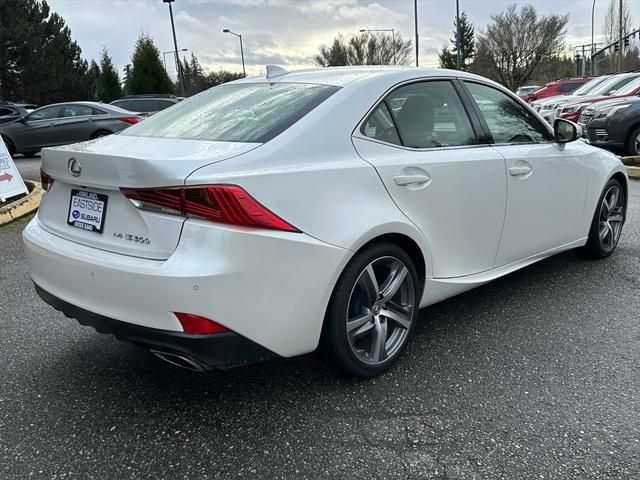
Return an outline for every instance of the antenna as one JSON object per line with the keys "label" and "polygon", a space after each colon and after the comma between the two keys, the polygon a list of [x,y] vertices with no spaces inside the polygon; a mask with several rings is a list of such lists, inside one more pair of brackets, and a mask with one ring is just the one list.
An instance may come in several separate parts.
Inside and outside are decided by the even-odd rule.
{"label": "antenna", "polygon": [[289,72],[285,69],[279,66],[275,65],[266,65],[266,78],[268,79],[288,74]]}

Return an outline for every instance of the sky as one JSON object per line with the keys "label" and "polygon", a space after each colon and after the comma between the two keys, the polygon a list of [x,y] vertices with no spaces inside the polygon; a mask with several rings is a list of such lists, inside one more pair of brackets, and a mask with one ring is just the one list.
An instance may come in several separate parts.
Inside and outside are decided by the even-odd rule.
{"label": "sky", "polygon": [[[189,49],[183,55],[195,54],[207,71],[221,69],[242,72],[238,37],[221,32],[225,27],[243,36],[247,75],[264,73],[265,64],[278,64],[290,70],[315,66],[312,60],[322,46],[329,45],[338,33],[348,37],[363,29],[394,29],[404,37],[414,38],[414,0],[175,0],[173,7],[178,47]],[[152,36],[161,52],[174,50],[168,6],[160,0],[49,0],[50,7],[62,16],[71,30],[73,39],[79,43],[85,58],[98,60],[102,47],[106,48],[120,70],[130,61],[136,39],[142,33]],[[459,0],[461,10],[466,12],[478,32],[489,22],[491,15],[503,11],[512,3],[533,5],[540,14],[570,13],[566,39],[568,54],[572,46],[591,42],[591,0]],[[420,66],[437,67],[437,52],[452,36],[452,24],[455,14],[455,0],[418,0],[418,14]],[[595,40],[601,41],[602,25],[609,0],[595,0]],[[640,27],[640,0],[627,0],[633,25]],[[175,79],[175,67],[172,54],[166,54],[167,70]]]}

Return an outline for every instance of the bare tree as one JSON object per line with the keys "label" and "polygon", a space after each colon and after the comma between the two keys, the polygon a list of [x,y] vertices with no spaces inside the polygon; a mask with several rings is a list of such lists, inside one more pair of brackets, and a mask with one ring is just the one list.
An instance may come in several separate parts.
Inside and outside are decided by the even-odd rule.
{"label": "bare tree", "polygon": [[[603,27],[603,31],[605,39],[605,43],[608,44],[615,42],[619,39],[619,8],[620,0],[610,0],[605,17]],[[625,36],[630,30],[631,21],[629,8],[626,0],[623,0],[622,5],[622,26],[623,36]]]}
{"label": "bare tree", "polygon": [[534,71],[543,59],[559,55],[564,48],[564,37],[569,16],[556,14],[539,17],[534,7],[525,4],[518,13],[517,7],[514,3],[504,12],[491,16],[492,21],[478,39],[478,52],[482,51],[485,59],[489,62],[491,70],[495,71],[499,80],[510,89],[514,89],[526,83],[531,77]]}
{"label": "bare tree", "polygon": [[363,33],[352,37],[347,41],[340,35],[336,37],[330,47],[322,47],[319,54],[314,59],[317,65],[325,67],[332,66],[359,65],[389,65],[393,64],[402,65],[407,65],[411,63],[412,44],[411,40],[406,40],[399,34],[395,34],[395,40],[392,35],[384,33]]}

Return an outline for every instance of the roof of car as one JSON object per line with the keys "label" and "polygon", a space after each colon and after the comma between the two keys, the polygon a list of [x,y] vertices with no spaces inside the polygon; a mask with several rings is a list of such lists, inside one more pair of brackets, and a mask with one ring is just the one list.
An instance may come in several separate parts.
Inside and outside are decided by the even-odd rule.
{"label": "roof of car", "polygon": [[292,71],[269,78],[265,75],[249,77],[235,81],[231,83],[251,83],[268,81],[272,83],[286,82],[322,84],[342,87],[352,83],[385,76],[401,78],[417,78],[443,76],[450,76],[476,78],[480,77],[461,71],[431,68],[406,67],[398,66],[350,66],[348,67],[332,67],[309,69]]}

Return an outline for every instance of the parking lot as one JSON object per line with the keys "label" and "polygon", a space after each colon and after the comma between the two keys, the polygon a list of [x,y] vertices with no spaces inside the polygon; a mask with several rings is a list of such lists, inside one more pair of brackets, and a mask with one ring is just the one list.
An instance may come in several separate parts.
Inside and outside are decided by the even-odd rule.
{"label": "parking lot", "polygon": [[24,221],[0,229],[2,291],[0,309],[0,478],[471,478],[640,478],[640,321],[640,181],[631,184],[628,221],[618,251],[608,260],[593,263],[572,253],[559,255],[468,293],[422,311],[418,331],[406,354],[391,372],[374,380],[349,380],[323,368],[314,356],[271,362],[238,369],[200,374],[172,367],[140,349],[81,326],[49,308],[37,298],[30,282],[20,239]]}

